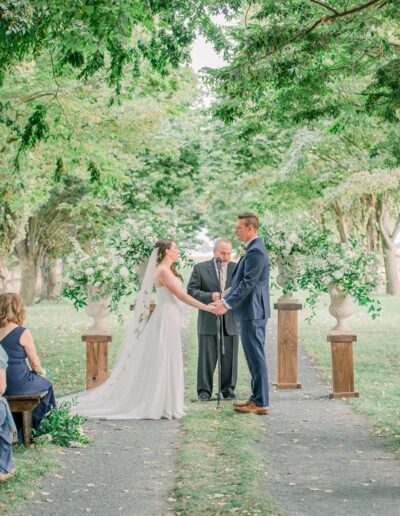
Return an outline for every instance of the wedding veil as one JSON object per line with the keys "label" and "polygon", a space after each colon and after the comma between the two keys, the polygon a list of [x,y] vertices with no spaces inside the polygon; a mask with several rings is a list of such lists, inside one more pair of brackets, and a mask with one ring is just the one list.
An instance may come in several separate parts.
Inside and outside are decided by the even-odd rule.
{"label": "wedding veil", "polygon": [[121,418],[121,406],[128,406],[130,394],[125,388],[129,377],[132,373],[132,359],[135,363],[135,357],[129,358],[136,352],[141,353],[138,347],[141,343],[140,336],[145,328],[149,317],[151,296],[154,283],[155,270],[157,266],[158,249],[156,247],[149,258],[139,293],[136,299],[134,309],[126,330],[116,363],[109,378],[98,387],[80,393],[76,396],[69,396],[63,399],[77,399],[78,405],[71,408],[71,412],[91,417]]}
{"label": "wedding veil", "polygon": [[113,372],[119,367],[121,360],[123,364],[127,354],[130,355],[136,344],[139,337],[147,324],[150,313],[150,306],[152,290],[153,290],[155,270],[157,265],[158,248],[154,248],[149,258],[139,292],[136,298],[132,316],[128,324],[124,339],[119,352],[116,365],[115,366]]}

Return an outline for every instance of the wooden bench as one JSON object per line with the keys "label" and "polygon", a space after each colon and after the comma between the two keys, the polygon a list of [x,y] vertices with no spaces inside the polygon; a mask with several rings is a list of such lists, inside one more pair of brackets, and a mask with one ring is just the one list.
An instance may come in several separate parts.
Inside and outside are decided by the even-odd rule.
{"label": "wooden bench", "polygon": [[40,391],[40,392],[18,395],[9,395],[5,396],[9,404],[12,413],[22,412],[23,436],[24,446],[29,447],[31,443],[32,419],[32,412],[41,402],[43,398],[47,395],[48,391]]}

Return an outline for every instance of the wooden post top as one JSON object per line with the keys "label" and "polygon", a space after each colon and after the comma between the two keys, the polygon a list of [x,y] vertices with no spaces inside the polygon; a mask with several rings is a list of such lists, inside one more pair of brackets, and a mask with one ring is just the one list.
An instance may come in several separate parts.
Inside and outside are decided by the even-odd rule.
{"label": "wooden post top", "polygon": [[112,340],[112,336],[110,335],[94,335],[86,334],[81,336],[81,340],[85,342],[89,341],[100,342],[111,342]]}
{"label": "wooden post top", "polygon": [[288,303],[283,302],[279,302],[274,304],[274,309],[283,310],[300,310],[302,309],[302,305],[301,303],[291,302],[286,302]]}
{"label": "wooden post top", "polygon": [[357,336],[354,334],[341,334],[343,335],[337,334],[332,334],[327,336],[327,341],[330,342],[353,342],[357,341]]}

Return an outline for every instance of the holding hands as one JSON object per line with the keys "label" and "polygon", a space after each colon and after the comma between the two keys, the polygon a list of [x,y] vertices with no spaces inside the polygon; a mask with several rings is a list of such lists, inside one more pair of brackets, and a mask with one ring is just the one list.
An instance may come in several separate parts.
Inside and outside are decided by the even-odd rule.
{"label": "holding hands", "polygon": [[213,307],[213,310],[210,311],[216,315],[221,315],[225,314],[228,310],[228,309],[225,305],[221,299],[210,304],[209,306]]}
{"label": "holding hands", "polygon": [[225,314],[228,310],[228,309],[221,300],[216,301],[204,306],[202,309],[208,312],[212,313],[216,315],[221,315]]}

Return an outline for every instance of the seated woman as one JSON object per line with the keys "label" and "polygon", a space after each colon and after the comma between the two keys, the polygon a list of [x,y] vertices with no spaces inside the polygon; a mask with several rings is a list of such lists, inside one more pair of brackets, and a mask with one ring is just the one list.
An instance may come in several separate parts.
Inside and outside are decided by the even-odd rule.
{"label": "seated woman", "polygon": [[14,472],[12,458],[12,442],[16,429],[6,399],[2,397],[3,394],[6,388],[6,371],[8,359],[6,354],[0,344],[0,480],[7,480]]}
{"label": "seated woman", "polygon": [[[38,428],[42,419],[52,406],[55,407],[55,398],[51,382],[43,377],[45,373],[41,366],[30,331],[22,326],[26,313],[20,296],[13,293],[0,294],[0,343],[8,356],[8,367],[6,373],[7,386],[5,395],[19,395],[33,393],[41,391],[48,391],[39,406],[35,408],[32,414],[32,422],[33,428]],[[16,420],[17,426],[20,434],[20,421]],[[32,370],[27,366],[26,359],[27,357]]]}

